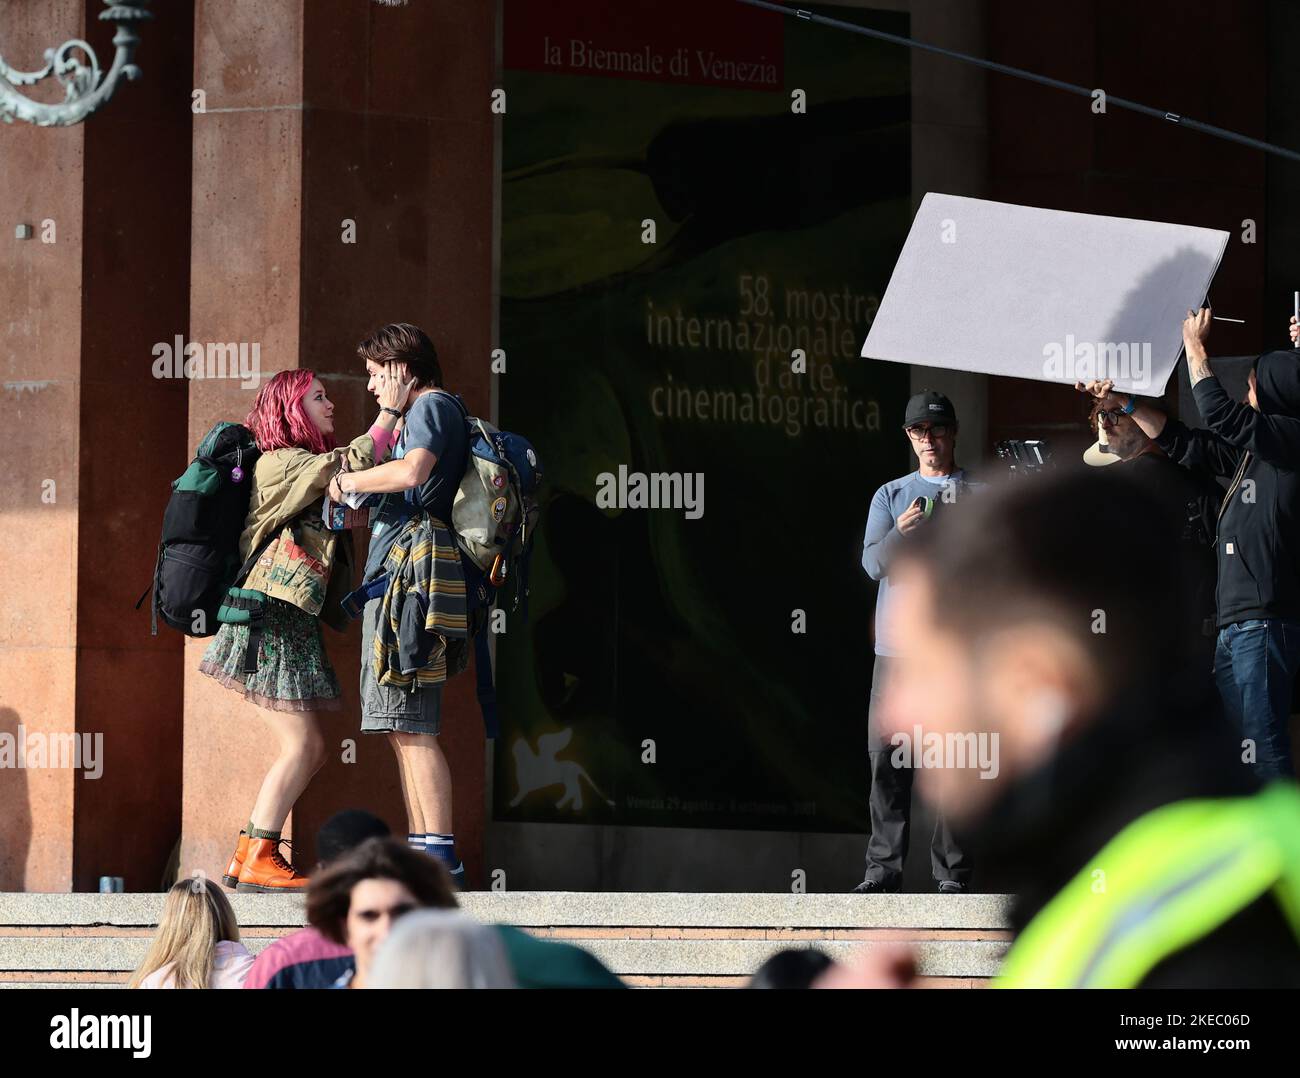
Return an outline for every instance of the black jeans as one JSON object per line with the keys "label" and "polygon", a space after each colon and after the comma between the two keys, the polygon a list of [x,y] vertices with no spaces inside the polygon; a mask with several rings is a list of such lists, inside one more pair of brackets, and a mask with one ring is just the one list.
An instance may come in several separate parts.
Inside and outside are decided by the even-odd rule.
{"label": "black jeans", "polygon": [[[893,747],[879,729],[878,708],[891,661],[888,657],[876,655],[868,718],[870,777],[869,807],[872,833],[867,847],[865,879],[875,881],[892,890],[900,886],[909,843],[913,768],[895,767],[892,761]],[[931,871],[936,881],[950,880],[965,884],[969,882],[972,870],[971,860],[959,847],[942,815],[938,814],[931,842]]]}

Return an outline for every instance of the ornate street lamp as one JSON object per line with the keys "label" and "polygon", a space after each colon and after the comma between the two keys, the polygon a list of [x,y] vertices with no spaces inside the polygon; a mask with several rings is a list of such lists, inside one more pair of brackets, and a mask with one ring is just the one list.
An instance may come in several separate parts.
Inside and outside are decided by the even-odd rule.
{"label": "ornate street lamp", "polygon": [[[14,118],[40,126],[70,126],[81,122],[110,99],[121,81],[133,81],[141,75],[140,69],[131,62],[139,39],[135,25],[153,17],[146,7],[150,0],[133,0],[127,3],[104,0],[107,9],[99,15],[99,20],[115,23],[117,30],[112,42],[116,49],[111,68],[102,80],[98,60],[91,46],[83,40],[73,39],[45,52],[46,66],[37,72],[14,71],[0,57],[0,119],[12,124]],[[34,85],[52,75],[65,87],[65,100],[57,105],[35,102],[12,87]],[[80,53],[85,62],[73,53]]]}

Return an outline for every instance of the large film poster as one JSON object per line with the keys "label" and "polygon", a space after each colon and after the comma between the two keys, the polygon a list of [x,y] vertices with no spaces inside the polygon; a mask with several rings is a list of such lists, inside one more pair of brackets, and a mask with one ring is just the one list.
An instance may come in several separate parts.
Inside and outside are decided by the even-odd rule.
{"label": "large film poster", "polygon": [[[908,52],[738,4],[651,1],[548,5],[505,3],[505,102],[501,195],[500,424],[533,440],[546,470],[542,523],[533,560],[529,621],[514,613],[498,643],[498,687],[504,729],[496,751],[495,819],[826,831],[866,830],[866,719],[874,587],[860,569],[861,538],[873,489],[910,467],[899,423],[908,388],[908,368],[857,356],[911,220]],[[906,34],[906,16],[835,7],[827,12]]]}

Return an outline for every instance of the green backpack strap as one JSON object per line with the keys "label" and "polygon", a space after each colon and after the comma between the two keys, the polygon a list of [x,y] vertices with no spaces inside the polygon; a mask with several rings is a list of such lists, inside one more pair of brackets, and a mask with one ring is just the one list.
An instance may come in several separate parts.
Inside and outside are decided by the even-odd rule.
{"label": "green backpack strap", "polygon": [[1120,832],[1046,906],[1012,945],[996,983],[997,987],[1134,987],[1161,961],[1207,935],[1271,890],[1300,940],[1300,786],[1283,780],[1250,797],[1176,802],[1148,813]]}
{"label": "green backpack strap", "polygon": [[217,620],[223,624],[248,624],[262,617],[267,596],[263,592],[231,586],[226,594],[218,611]]}
{"label": "green backpack strap", "polygon": [[248,676],[258,671],[258,657],[263,634],[263,621],[266,610],[267,596],[264,592],[240,587],[259,557],[286,528],[290,529],[294,542],[301,545],[300,517],[296,517],[272,530],[241,567],[227,592],[217,613],[217,621],[224,624],[248,625],[250,630],[242,663],[242,672]]}

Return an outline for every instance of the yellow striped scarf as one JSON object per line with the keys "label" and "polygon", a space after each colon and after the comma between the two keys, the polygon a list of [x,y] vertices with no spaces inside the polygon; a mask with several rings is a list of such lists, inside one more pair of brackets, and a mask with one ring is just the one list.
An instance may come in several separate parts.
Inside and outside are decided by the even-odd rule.
{"label": "yellow striped scarf", "polygon": [[[468,662],[468,627],[465,580],[459,550],[448,528],[442,521],[421,513],[406,523],[386,557],[384,568],[390,579],[384,595],[374,639],[372,659],[377,682],[406,689],[441,683],[465,668]],[[425,603],[424,629],[437,637],[426,665],[414,671],[403,671],[399,650],[402,615],[405,603],[415,595]]]}

